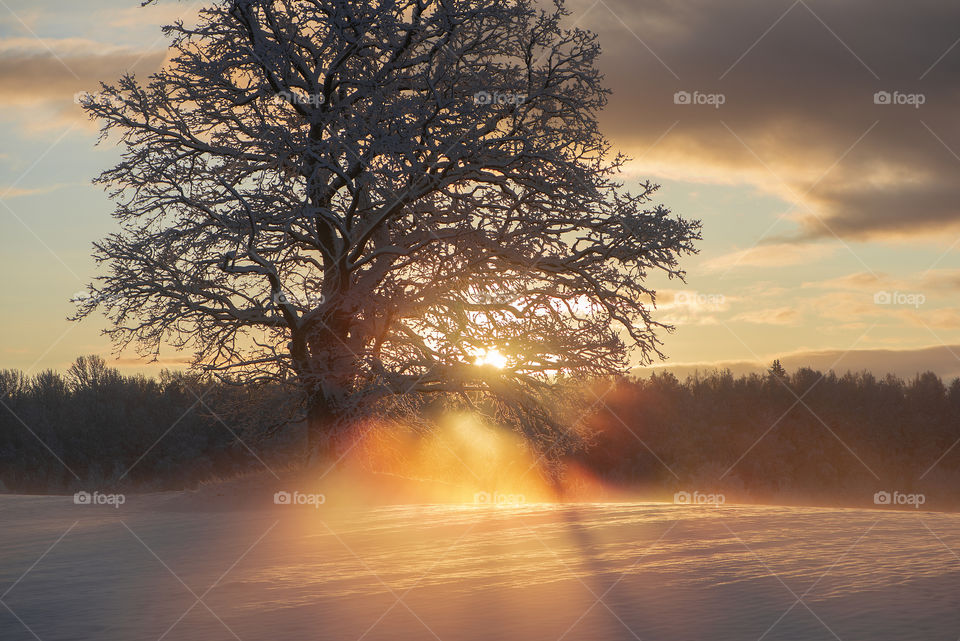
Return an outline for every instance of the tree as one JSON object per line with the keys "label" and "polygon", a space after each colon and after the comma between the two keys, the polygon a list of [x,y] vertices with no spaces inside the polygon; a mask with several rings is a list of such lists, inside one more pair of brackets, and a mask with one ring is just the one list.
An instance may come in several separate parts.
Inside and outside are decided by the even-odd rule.
{"label": "tree", "polygon": [[83,101],[86,110],[103,124],[102,139],[118,133],[125,149],[122,161],[97,179],[112,192],[120,231],[95,244],[95,258],[108,267],[81,305],[79,318],[102,306],[113,323],[108,331],[120,349],[130,344],[155,357],[164,343],[194,351],[196,367],[234,382],[285,381],[304,393],[314,445],[351,419],[391,399],[454,394],[511,416],[534,440],[562,440],[547,399],[559,380],[624,372],[634,351],[643,363],[661,355],[652,310],[656,293],[643,284],[651,270],[683,278],[677,259],[694,250],[700,226],[650,202],[656,186],[645,182],[636,194],[625,191],[616,177],[625,162],[599,131],[596,115],[608,98],[595,63],[600,50],[594,34],[561,26],[568,13],[560,3],[544,12],[527,0],[221,0],[203,11],[198,27],[166,26],[172,38],[172,60],[144,86],[129,74]]}
{"label": "tree", "polygon": [[779,359],[775,359],[772,364],[768,371],[769,375],[774,378],[780,379],[782,380],[786,378],[787,374],[786,370],[782,365]]}
{"label": "tree", "polygon": [[102,357],[95,355],[88,356],[81,356],[76,359],[67,372],[67,379],[70,389],[74,392],[85,390],[91,390],[98,391],[108,384],[119,382],[121,373],[115,369],[107,367],[106,362]]}

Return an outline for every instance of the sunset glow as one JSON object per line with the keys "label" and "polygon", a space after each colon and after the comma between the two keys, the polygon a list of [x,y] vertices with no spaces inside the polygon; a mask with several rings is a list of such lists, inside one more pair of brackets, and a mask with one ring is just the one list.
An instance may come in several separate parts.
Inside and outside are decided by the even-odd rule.
{"label": "sunset glow", "polygon": [[484,350],[474,358],[474,364],[478,366],[489,366],[498,369],[505,369],[509,360],[495,348],[490,348]]}

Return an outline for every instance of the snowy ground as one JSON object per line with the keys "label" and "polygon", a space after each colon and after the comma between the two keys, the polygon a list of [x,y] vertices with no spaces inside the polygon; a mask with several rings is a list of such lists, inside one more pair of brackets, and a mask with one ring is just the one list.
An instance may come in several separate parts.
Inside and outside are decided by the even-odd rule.
{"label": "snowy ground", "polygon": [[0,496],[0,638],[4,641],[159,640],[441,639],[605,640],[836,639],[957,640],[960,631],[960,514],[734,506],[712,508],[643,503],[498,508],[435,506],[352,508],[329,501],[318,509],[167,494],[129,497],[121,508],[74,505],[71,497]]}

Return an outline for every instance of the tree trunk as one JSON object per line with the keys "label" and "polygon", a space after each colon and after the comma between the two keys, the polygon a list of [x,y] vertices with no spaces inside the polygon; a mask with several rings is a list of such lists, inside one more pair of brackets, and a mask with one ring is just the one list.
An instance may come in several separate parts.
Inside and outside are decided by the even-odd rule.
{"label": "tree trunk", "polygon": [[321,464],[334,453],[335,437],[343,418],[341,410],[322,393],[315,393],[310,400],[307,415],[308,459],[311,468]]}

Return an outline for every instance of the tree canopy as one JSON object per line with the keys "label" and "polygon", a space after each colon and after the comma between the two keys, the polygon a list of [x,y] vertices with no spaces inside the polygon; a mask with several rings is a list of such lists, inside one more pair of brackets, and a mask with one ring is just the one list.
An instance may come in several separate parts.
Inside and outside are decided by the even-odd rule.
{"label": "tree canopy", "polygon": [[84,100],[84,108],[103,125],[103,138],[119,137],[124,150],[122,161],[97,179],[113,196],[119,230],[96,244],[95,258],[107,268],[81,304],[80,317],[102,306],[113,324],[107,331],[121,348],[131,344],[155,357],[164,345],[193,350],[197,367],[235,382],[285,381],[299,387],[321,432],[398,395],[454,394],[475,404],[485,399],[536,435],[556,433],[550,403],[543,401],[562,379],[611,375],[660,356],[657,331],[668,328],[652,317],[655,294],[645,283],[651,271],[682,278],[679,257],[694,250],[700,223],[682,219],[651,200],[657,187],[647,181],[629,193],[617,178],[627,158],[612,152],[596,121],[609,96],[595,63],[601,51],[594,33],[563,26],[567,13],[560,1],[545,11],[526,0],[220,0],[203,9],[197,26],[165,26],[172,39],[170,61],[144,84],[129,74]]}

